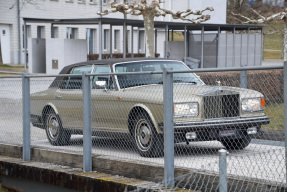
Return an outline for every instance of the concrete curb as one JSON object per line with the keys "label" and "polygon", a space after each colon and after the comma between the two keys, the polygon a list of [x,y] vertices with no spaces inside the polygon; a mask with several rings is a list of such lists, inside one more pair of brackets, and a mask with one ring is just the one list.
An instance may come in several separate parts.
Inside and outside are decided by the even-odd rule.
{"label": "concrete curb", "polygon": [[[0,155],[5,155],[0,158],[0,176],[3,175],[32,180],[44,183],[81,191],[122,191],[144,189],[151,189],[146,191],[160,190],[158,183],[163,180],[164,168],[161,166],[149,163],[141,163],[116,159],[106,156],[93,156],[93,170],[97,171],[86,173],[82,171],[82,163],[83,159],[82,155],[70,153],[65,153],[35,148],[31,148],[31,157],[32,161],[28,162],[21,161],[22,151],[22,147],[14,145],[0,144]],[[181,186],[183,183],[185,188],[190,188],[196,190],[209,190],[214,189],[218,186],[219,178],[218,173],[201,170],[189,169],[175,168],[175,177],[186,176],[179,179],[182,182],[178,185]],[[270,181],[250,178],[228,175],[228,189],[235,192],[239,184],[250,191],[267,190],[273,191],[274,190],[283,191],[287,189],[279,183],[275,183]]]}
{"label": "concrete curb", "polygon": [[70,189],[80,191],[111,191],[118,192],[126,191],[135,190],[139,188],[144,188],[148,186],[155,187],[156,185],[155,183],[122,177],[103,173],[93,172],[86,173],[81,171],[81,169],[77,169],[66,166],[61,166],[53,164],[36,162],[24,162],[20,159],[13,158],[0,156],[0,174],[2,175],[15,177],[21,179],[26,179],[47,184]]}

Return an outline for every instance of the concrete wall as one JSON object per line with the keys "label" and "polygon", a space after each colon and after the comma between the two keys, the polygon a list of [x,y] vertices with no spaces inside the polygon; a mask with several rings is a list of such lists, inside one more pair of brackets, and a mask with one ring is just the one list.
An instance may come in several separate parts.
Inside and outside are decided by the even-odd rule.
{"label": "concrete wall", "polygon": [[28,53],[29,69],[29,73],[46,73],[46,41],[45,39],[41,39],[29,38],[28,41]]}
{"label": "concrete wall", "polygon": [[[49,74],[58,74],[61,70],[64,67],[71,64],[79,62],[86,61],[87,59],[87,51],[86,40],[74,39],[47,39],[46,42],[46,73]],[[58,68],[56,69],[52,69],[52,61],[54,60],[58,61]]]}

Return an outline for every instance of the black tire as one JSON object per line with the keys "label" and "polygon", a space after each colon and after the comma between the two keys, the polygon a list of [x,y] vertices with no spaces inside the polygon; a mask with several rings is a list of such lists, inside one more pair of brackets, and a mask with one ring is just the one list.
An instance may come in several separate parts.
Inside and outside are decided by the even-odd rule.
{"label": "black tire", "polygon": [[247,136],[248,137],[236,139],[226,139],[221,141],[221,142],[225,147],[228,150],[241,150],[245,148],[250,144],[251,140],[251,138]]}
{"label": "black tire", "polygon": [[134,120],[133,133],[135,144],[140,155],[144,157],[159,157],[163,156],[163,149],[164,151],[163,142],[163,136],[157,133],[157,132],[152,122],[147,114],[143,113],[141,113],[136,116]]}
{"label": "black tire", "polygon": [[45,128],[47,136],[48,139],[51,144],[56,146],[60,146],[69,144],[71,136],[71,135],[70,131],[64,130],[62,127],[62,125],[58,115],[53,111],[50,111],[47,115],[45,121]]}

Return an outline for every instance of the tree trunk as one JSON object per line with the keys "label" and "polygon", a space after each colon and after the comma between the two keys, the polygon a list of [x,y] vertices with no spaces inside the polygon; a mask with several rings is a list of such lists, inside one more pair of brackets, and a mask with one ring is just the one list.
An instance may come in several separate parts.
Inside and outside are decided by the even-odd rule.
{"label": "tree trunk", "polygon": [[283,56],[284,62],[287,61],[287,53],[286,55],[287,49],[287,23],[285,19],[284,24],[285,22],[284,29],[284,37],[283,41],[284,47]]}
{"label": "tree trunk", "polygon": [[152,13],[148,13],[143,15],[144,21],[145,34],[146,42],[146,57],[152,58],[155,57],[154,39],[154,14]]}

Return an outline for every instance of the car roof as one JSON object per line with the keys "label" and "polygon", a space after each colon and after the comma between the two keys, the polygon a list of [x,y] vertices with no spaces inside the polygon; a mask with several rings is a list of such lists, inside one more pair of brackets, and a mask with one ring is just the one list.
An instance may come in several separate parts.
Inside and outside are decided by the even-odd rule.
{"label": "car roof", "polygon": [[[66,74],[70,72],[74,67],[84,66],[89,65],[94,65],[92,64],[99,65],[112,65],[118,63],[126,62],[141,61],[158,60],[162,61],[166,60],[173,61],[178,61],[178,60],[166,58],[119,58],[115,59],[94,60],[82,62],[77,63],[69,65],[64,67],[59,74]],[[51,83],[50,88],[59,86],[61,81],[65,78],[63,77],[56,77],[54,81]]]}
{"label": "car roof", "polygon": [[94,60],[88,61],[72,64],[65,67],[61,70],[60,74],[67,74],[72,68],[80,66],[91,65],[95,64],[98,65],[112,65],[116,63],[138,61],[158,60],[174,60],[176,59],[159,58],[118,58],[116,59],[112,59]]}

